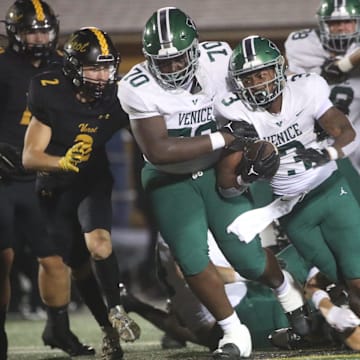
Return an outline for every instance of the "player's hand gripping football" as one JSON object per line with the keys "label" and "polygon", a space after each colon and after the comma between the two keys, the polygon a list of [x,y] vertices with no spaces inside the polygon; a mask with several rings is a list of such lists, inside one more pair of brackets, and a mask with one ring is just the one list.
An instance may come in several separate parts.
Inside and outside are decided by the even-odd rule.
{"label": "player's hand gripping football", "polygon": [[92,150],[91,144],[83,142],[76,142],[71,148],[67,150],[66,154],[59,160],[59,166],[62,170],[67,171],[79,172],[79,168],[77,165],[82,162],[88,159],[89,154]]}
{"label": "player's hand gripping football", "polygon": [[317,167],[325,164],[331,160],[329,152],[325,149],[321,150],[317,150],[313,148],[309,148],[305,149],[297,149],[296,152],[297,155],[296,158],[301,160],[309,164],[313,167]]}
{"label": "player's hand gripping football", "polygon": [[246,145],[259,139],[258,133],[257,132],[253,125],[243,120],[239,121],[230,121],[220,129],[220,132],[225,132],[229,133],[233,135],[235,139],[228,147],[230,150],[237,151],[243,150],[246,146]]}
{"label": "player's hand gripping football", "polygon": [[279,167],[280,163],[280,156],[278,150],[275,145],[269,142],[263,140],[259,140],[255,142],[248,145],[245,150],[243,156],[242,160],[239,165],[238,170],[238,174],[245,183],[251,183],[258,180],[270,180],[276,173]]}

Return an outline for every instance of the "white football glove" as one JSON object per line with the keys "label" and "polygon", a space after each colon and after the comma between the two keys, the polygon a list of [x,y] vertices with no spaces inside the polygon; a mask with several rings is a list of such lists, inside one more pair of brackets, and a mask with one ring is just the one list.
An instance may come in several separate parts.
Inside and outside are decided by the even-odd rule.
{"label": "white football glove", "polygon": [[326,320],[332,327],[341,332],[345,331],[346,329],[353,328],[359,325],[360,325],[360,320],[351,309],[339,307],[334,305],[329,311],[325,318],[326,318]]}

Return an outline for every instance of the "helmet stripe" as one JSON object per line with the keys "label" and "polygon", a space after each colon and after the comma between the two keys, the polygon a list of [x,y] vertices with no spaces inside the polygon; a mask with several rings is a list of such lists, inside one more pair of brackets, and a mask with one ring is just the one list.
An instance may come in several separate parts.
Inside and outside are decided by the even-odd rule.
{"label": "helmet stripe", "polygon": [[162,48],[165,46],[168,47],[172,47],[172,43],[170,27],[170,10],[174,9],[174,7],[166,7],[159,9],[157,12],[157,25],[159,37],[159,41]]}
{"label": "helmet stripe", "polygon": [[246,38],[245,38],[242,43],[243,52],[245,60],[245,62],[249,62],[254,60],[256,56],[256,53],[254,43],[254,38],[258,37],[256,36],[250,36]]}
{"label": "helmet stripe", "polygon": [[93,28],[89,28],[94,34],[96,37],[99,43],[102,55],[109,55],[109,47],[106,39],[103,33],[98,28],[92,27]]}
{"label": "helmet stripe", "polygon": [[32,3],[34,7],[36,18],[37,21],[43,21],[45,20],[45,16],[42,4],[41,4],[40,0],[32,0]]}
{"label": "helmet stripe", "polygon": [[337,9],[341,7],[346,7],[346,0],[334,0],[334,8]]}

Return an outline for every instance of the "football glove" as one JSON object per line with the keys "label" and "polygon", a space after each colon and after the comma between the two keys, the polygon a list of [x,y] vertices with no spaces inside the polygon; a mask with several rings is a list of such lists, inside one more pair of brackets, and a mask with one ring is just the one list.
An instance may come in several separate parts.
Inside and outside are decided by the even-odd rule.
{"label": "football glove", "polygon": [[246,145],[259,139],[259,136],[254,126],[243,120],[239,121],[230,121],[219,130],[221,132],[226,132],[232,134],[235,138],[234,140],[227,148],[233,151],[240,151],[245,149]]}
{"label": "football glove", "polygon": [[92,150],[91,144],[82,142],[78,142],[71,147],[71,148],[67,150],[65,156],[61,157],[59,161],[59,166],[62,170],[67,171],[79,172],[78,164],[87,160],[89,155]]}
{"label": "football glove", "polygon": [[26,174],[27,174],[22,164],[21,151],[15,147],[9,144],[0,142],[0,180],[6,181],[10,180],[14,180]]}
{"label": "football glove", "polygon": [[329,58],[331,59],[326,59],[322,66],[321,67],[321,73],[320,75],[325,78],[325,79],[330,85],[344,82],[348,77],[347,73],[345,73],[338,68],[337,62],[340,60],[337,58]]}
{"label": "football glove", "polygon": [[[240,175],[242,180],[246,183],[251,183],[258,180],[270,180],[275,174],[279,167],[280,163],[280,157],[278,152],[276,148],[269,154],[265,153],[266,149],[266,145],[264,141],[260,141],[252,144],[245,149],[243,157],[238,167],[237,175]],[[257,147],[258,148],[254,151],[253,147]]]}
{"label": "football glove", "polygon": [[316,167],[321,166],[325,164],[331,160],[330,155],[328,151],[324,149],[322,150],[317,150],[313,148],[310,148],[306,149],[297,149],[296,152],[297,155],[296,158],[301,160],[309,164],[313,167]]}
{"label": "football glove", "polygon": [[339,307],[334,305],[329,311],[325,317],[327,322],[334,328],[340,332],[343,332],[348,329],[354,328],[360,325],[360,319],[356,316],[354,312],[347,308]]}

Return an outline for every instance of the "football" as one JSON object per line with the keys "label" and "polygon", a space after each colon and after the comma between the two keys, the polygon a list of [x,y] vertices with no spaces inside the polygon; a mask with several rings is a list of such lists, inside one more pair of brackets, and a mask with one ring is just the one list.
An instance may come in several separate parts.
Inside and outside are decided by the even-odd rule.
{"label": "football", "polygon": [[243,160],[241,166],[242,171],[241,172],[243,177],[248,179],[252,181],[259,180],[270,180],[276,173],[279,167],[280,163],[280,158],[278,150],[276,146],[270,142],[263,140],[259,140],[249,144],[246,148],[244,152]]}

